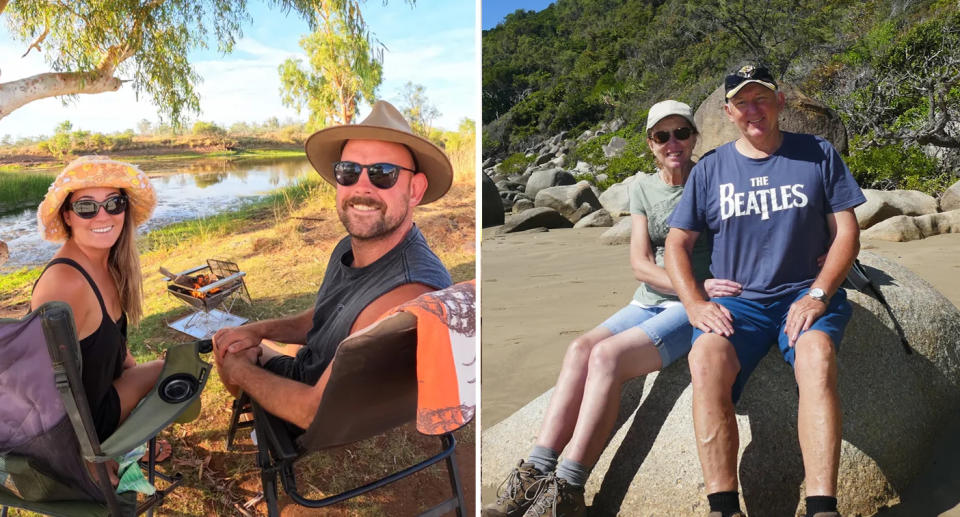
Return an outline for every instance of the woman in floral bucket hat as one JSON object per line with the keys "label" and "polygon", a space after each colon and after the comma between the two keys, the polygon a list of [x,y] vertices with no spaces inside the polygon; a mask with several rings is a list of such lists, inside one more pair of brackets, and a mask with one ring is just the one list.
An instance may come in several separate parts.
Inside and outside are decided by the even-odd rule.
{"label": "woman in floral bucket hat", "polygon": [[63,301],[71,307],[80,344],[83,365],[82,378],[98,435],[101,441],[110,436],[136,405],[154,386],[162,368],[162,361],[157,360],[138,365],[127,349],[127,324],[137,325],[142,315],[142,278],[135,242],[135,229],[150,217],[156,204],[156,194],[146,175],[135,166],[100,156],[84,156],[69,163],[53,182],[38,209],[39,231],[45,240],[64,243],[41,274],[35,285],[31,300],[31,308],[50,301]]}

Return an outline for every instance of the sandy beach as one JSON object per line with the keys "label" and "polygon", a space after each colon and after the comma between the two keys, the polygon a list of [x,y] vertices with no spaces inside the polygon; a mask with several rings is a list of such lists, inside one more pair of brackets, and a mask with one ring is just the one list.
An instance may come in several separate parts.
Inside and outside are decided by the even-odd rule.
{"label": "sandy beach", "polygon": [[[493,426],[551,387],[555,382],[566,347],[573,338],[597,325],[630,300],[637,284],[628,266],[628,245],[608,246],[598,243],[604,228],[569,229],[497,235],[496,228],[484,229],[482,240],[482,429]],[[905,243],[864,240],[860,247],[896,261],[912,270],[960,307],[960,234],[948,234]],[[877,517],[931,516],[960,517],[960,448],[943,439],[938,446],[932,466],[903,495],[903,503],[877,513]],[[482,498],[485,503],[494,495],[491,487],[501,480],[482,480]],[[959,418],[944,429],[944,436],[960,434]]]}

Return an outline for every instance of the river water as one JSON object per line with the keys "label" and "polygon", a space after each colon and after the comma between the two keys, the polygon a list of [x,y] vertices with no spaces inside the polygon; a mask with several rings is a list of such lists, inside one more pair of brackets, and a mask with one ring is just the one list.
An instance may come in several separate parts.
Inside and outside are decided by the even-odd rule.
{"label": "river water", "polygon": [[[140,234],[180,221],[200,218],[236,208],[243,204],[257,199],[270,191],[294,184],[299,179],[315,173],[305,157],[234,160],[216,159],[205,159],[186,162],[154,162],[141,165],[157,192],[158,204],[151,219],[139,228]],[[0,274],[8,273],[24,267],[33,267],[46,263],[61,245],[44,241],[39,234],[36,216],[36,205],[17,213],[0,215],[0,240],[7,243],[10,254],[8,261],[0,266]]]}

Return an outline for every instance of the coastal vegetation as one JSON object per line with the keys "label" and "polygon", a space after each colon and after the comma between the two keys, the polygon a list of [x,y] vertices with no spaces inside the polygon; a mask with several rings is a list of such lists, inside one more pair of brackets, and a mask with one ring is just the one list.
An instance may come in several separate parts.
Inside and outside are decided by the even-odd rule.
{"label": "coastal vegetation", "polygon": [[[558,0],[540,12],[517,10],[496,27],[483,32],[483,155],[503,159],[564,130],[572,137],[605,121],[621,118],[627,123],[620,133],[631,145],[642,149],[642,123],[649,105],[669,97],[697,106],[719,85],[724,74],[746,62],[758,62],[771,68],[776,75],[839,112],[850,136],[848,163],[863,188],[914,188],[937,194],[954,181],[960,164],[960,6],[953,0],[922,0],[907,2],[884,0],[823,2],[774,0],[768,2],[667,0],[656,2],[641,0]],[[629,172],[642,159],[639,153],[621,164],[604,163],[614,176]],[[597,157],[595,145],[576,149],[575,155]]]}

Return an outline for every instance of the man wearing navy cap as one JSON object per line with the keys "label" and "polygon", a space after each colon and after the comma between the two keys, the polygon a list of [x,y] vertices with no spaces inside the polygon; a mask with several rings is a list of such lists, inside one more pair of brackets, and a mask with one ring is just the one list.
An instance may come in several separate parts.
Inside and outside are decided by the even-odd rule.
{"label": "man wearing navy cap", "polygon": [[[738,431],[734,409],[748,376],[775,342],[785,361],[793,367],[799,392],[798,431],[805,472],[807,517],[838,517],[836,494],[841,435],[836,350],[852,311],[841,285],[859,250],[859,229],[853,208],[866,200],[834,146],[820,137],[781,131],[777,121],[786,101],[769,72],[763,67],[745,66],[725,77],[725,112],[742,136],[706,154],[692,171],[682,198],[668,222],[671,227],[666,243],[665,267],[694,328],[693,347],[688,357],[693,387],[693,414],[697,445],[712,517],[743,516],[739,504],[737,469]],[[741,283],[741,295],[710,300],[694,280],[690,259],[691,248],[702,231],[713,235],[712,275]]]}

